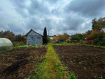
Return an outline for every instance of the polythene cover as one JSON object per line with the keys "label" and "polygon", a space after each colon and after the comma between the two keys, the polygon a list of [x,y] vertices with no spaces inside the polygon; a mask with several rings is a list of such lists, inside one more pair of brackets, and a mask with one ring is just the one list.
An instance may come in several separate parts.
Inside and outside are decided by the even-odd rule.
{"label": "polythene cover", "polygon": [[5,51],[12,50],[13,48],[12,42],[8,39],[6,38],[0,38],[0,52]]}

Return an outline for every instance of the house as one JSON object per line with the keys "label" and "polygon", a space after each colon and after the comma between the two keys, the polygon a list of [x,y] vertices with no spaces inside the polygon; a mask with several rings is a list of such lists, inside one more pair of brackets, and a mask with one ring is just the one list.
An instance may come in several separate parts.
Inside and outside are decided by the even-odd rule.
{"label": "house", "polygon": [[101,32],[105,33],[105,28],[103,28],[98,31]]}
{"label": "house", "polygon": [[32,29],[26,34],[27,37],[27,41],[26,39],[27,45],[34,45],[43,44],[43,35],[40,34],[36,32]]}
{"label": "house", "polygon": [[47,36],[51,39],[53,39],[54,36],[57,36],[55,35],[53,36]]}

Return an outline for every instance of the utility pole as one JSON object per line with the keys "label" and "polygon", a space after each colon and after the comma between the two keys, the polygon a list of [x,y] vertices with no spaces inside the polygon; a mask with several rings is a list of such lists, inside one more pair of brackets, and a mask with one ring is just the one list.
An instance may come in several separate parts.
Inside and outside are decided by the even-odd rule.
{"label": "utility pole", "polygon": [[48,37],[49,35],[49,29],[48,31]]}

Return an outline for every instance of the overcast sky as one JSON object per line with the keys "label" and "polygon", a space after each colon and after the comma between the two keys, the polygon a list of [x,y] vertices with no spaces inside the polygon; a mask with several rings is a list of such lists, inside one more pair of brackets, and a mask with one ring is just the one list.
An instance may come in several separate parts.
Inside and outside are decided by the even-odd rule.
{"label": "overcast sky", "polygon": [[0,0],[0,31],[3,30],[9,30],[15,33],[16,34],[22,34],[22,35],[27,33],[31,29],[32,29],[41,34],[43,34],[44,27],[46,27],[49,31],[49,35],[54,35],[66,33],[70,35],[72,34],[79,33],[83,33],[87,31],[87,30],[91,30],[91,25],[92,19],[97,18],[97,19],[101,17],[105,17],[105,0]]}

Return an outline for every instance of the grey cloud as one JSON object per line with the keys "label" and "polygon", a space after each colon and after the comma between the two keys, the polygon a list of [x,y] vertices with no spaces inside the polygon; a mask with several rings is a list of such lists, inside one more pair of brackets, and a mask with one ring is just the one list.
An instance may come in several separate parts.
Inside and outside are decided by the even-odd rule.
{"label": "grey cloud", "polygon": [[19,21],[18,23],[14,18],[9,15],[5,13],[4,15],[3,12],[0,16],[0,30],[5,29],[6,30],[10,30],[14,32],[15,33],[21,33],[23,30],[21,26],[22,26]]}
{"label": "grey cloud", "polygon": [[21,25],[19,25],[15,23],[16,24],[12,23],[9,23],[8,25],[8,29],[11,28],[11,30],[18,33],[23,32],[23,29],[21,27],[17,27]]}
{"label": "grey cloud", "polygon": [[41,21],[42,23],[42,27],[44,24],[44,28],[45,27],[49,30],[53,28],[54,24],[52,19],[45,18]]}
{"label": "grey cloud", "polygon": [[27,29],[30,29],[41,30],[44,28],[41,26],[40,19],[36,18],[31,18],[30,18],[28,23],[27,21]]}
{"label": "grey cloud", "polygon": [[25,3],[26,0],[10,0],[13,5],[15,8],[16,12],[17,12],[21,15],[23,15],[21,16],[25,18],[29,16],[28,15],[25,11],[27,8],[27,7]]}
{"label": "grey cloud", "polygon": [[65,8],[66,13],[67,12],[71,12],[72,11],[80,14],[85,16],[89,16],[90,17],[99,15],[101,12],[101,11],[105,9],[105,0],[75,0],[71,1]]}
{"label": "grey cloud", "polygon": [[25,9],[16,8],[16,10],[23,18],[27,18],[28,16],[28,15],[25,11]]}
{"label": "grey cloud", "polygon": [[54,9],[50,12],[54,15],[55,15],[59,16],[60,14],[59,10],[58,9]]}
{"label": "grey cloud", "polygon": [[54,4],[59,0],[45,0],[52,4]]}
{"label": "grey cloud", "polygon": [[[2,29],[9,30],[9,29],[15,33],[20,34],[22,34],[24,31],[25,33],[27,32],[31,29],[33,29],[37,32],[38,31],[43,32],[44,27],[48,28],[46,29],[52,32],[49,33],[52,35],[56,33],[61,33],[65,32],[73,34],[77,32],[84,32],[89,29],[91,29],[91,22],[88,22],[88,20],[92,20],[94,17],[96,18],[101,16],[102,17],[104,16],[101,13],[105,11],[104,9],[105,7],[105,0],[73,0],[66,6],[66,4],[65,3],[69,2],[66,0],[34,0],[30,0],[30,4],[26,3],[27,0],[8,0],[11,2],[7,3],[7,4],[11,5],[12,9],[14,9],[16,10],[12,12],[11,10],[11,13],[6,11],[9,11],[5,9],[8,9],[4,7],[7,5],[3,6],[2,4],[0,7],[0,11],[3,11],[1,12],[0,13],[0,30]],[[84,24],[84,27],[81,26]],[[63,8],[65,6],[67,7]],[[64,1],[64,5],[63,3]]]}
{"label": "grey cloud", "polygon": [[[45,26],[47,28],[47,30],[51,30],[52,29],[54,24],[53,22],[54,21],[48,18],[38,19],[40,18],[34,17],[33,18],[29,18],[29,20],[26,25],[27,25],[26,28],[26,29],[31,30],[29,29],[33,29],[37,32],[38,30],[42,31],[42,34]],[[41,34],[41,33],[40,32],[40,34]]]}
{"label": "grey cloud", "polygon": [[55,21],[54,25],[56,26],[55,29],[59,31],[63,31],[65,27],[64,25],[64,21],[59,21],[57,24]]}
{"label": "grey cloud", "polygon": [[27,0],[10,0],[13,4],[14,6],[20,8],[20,9],[25,8],[26,8],[25,1]]}
{"label": "grey cloud", "polygon": [[[25,18],[33,15],[36,15],[40,17],[50,14],[49,8],[41,2],[40,2],[37,0],[30,0],[31,3],[27,6],[25,2],[27,1],[25,0],[15,0],[17,1],[13,0],[10,0],[11,2],[14,6],[16,11]],[[27,14],[25,11],[25,10],[28,12]]]}
{"label": "grey cloud", "polygon": [[0,12],[4,11],[3,10],[0,6]]}
{"label": "grey cloud", "polygon": [[24,31],[23,30],[20,26],[19,28],[18,25],[13,23],[6,24],[0,23],[0,32],[2,28],[3,29],[8,30],[15,32],[13,33],[17,34],[15,33],[20,34]]}
{"label": "grey cloud", "polygon": [[7,27],[5,25],[10,22],[11,22],[12,19],[11,18],[9,15],[2,13],[0,15],[0,24],[1,26],[0,27]]}
{"label": "grey cloud", "polygon": [[7,30],[7,29],[5,25],[6,24],[4,24],[0,22],[0,31],[3,29]]}
{"label": "grey cloud", "polygon": [[84,22],[84,19],[79,17],[74,18],[76,17],[67,16],[64,20],[64,24],[65,24],[69,27],[63,29],[66,30],[78,30],[83,22]]}
{"label": "grey cloud", "polygon": [[31,2],[30,6],[27,7],[29,8],[27,8],[30,15],[35,15],[44,16],[49,14],[50,13],[49,8],[42,3],[40,2],[37,1],[39,0],[31,0]]}
{"label": "grey cloud", "polygon": [[[36,15],[40,17],[50,14],[49,8],[41,2],[40,2],[37,0],[30,0],[31,3],[27,6],[26,1],[27,0],[15,0],[17,1],[13,0],[10,0],[13,5],[14,6],[16,11],[25,18],[33,15]],[[26,13],[26,11],[27,11],[27,12]]]}

